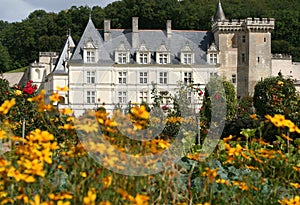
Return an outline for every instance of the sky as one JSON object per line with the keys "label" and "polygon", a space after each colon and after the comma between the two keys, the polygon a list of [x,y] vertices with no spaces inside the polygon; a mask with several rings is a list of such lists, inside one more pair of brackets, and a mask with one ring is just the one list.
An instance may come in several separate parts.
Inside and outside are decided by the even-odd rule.
{"label": "sky", "polygon": [[28,17],[29,14],[35,10],[40,9],[44,10],[48,12],[54,12],[56,13],[62,10],[68,9],[72,6],[86,6],[92,7],[97,5],[103,8],[108,4],[117,0],[1,0],[0,7],[0,20],[11,22],[19,22]]}

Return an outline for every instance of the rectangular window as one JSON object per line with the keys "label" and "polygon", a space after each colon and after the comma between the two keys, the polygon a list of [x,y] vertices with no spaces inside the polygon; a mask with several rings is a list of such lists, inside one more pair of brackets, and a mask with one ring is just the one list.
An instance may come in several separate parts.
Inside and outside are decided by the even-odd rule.
{"label": "rectangular window", "polygon": [[160,55],[159,53],[159,64],[167,64],[168,54],[161,53]]}
{"label": "rectangular window", "polygon": [[148,100],[148,92],[146,91],[142,91],[139,93],[139,97],[141,104],[143,102],[147,102]]}
{"label": "rectangular window", "polygon": [[188,54],[183,54],[183,64],[192,64],[192,54],[190,53],[186,53]]}
{"label": "rectangular window", "polygon": [[140,63],[143,64],[147,64],[148,62],[148,54],[146,53],[140,53]]}
{"label": "rectangular window", "polygon": [[121,64],[126,64],[127,62],[127,53],[123,52],[119,53],[118,54],[118,63]]}
{"label": "rectangular window", "polygon": [[123,91],[119,91],[118,94],[118,99],[119,103],[123,104],[127,103],[127,92]]}
{"label": "rectangular window", "polygon": [[94,91],[87,91],[86,96],[86,101],[88,104],[92,104],[96,102],[96,92]]}
{"label": "rectangular window", "polygon": [[89,84],[94,84],[95,82],[95,71],[87,71],[87,75],[86,78],[87,76],[87,81],[85,81]]}
{"label": "rectangular window", "polygon": [[193,82],[192,76],[192,72],[184,72],[184,84],[188,84]]}
{"label": "rectangular window", "polygon": [[118,72],[118,76],[119,84],[126,84],[127,82],[127,72],[123,72],[125,71],[121,72]]}
{"label": "rectangular window", "polygon": [[146,72],[140,72],[139,79],[141,84],[147,84],[148,82],[148,73]]}
{"label": "rectangular window", "polygon": [[244,34],[242,37],[242,42],[245,43],[246,41],[246,36]]}
{"label": "rectangular window", "polygon": [[159,83],[162,84],[167,84],[168,83],[167,80],[167,72],[160,72],[159,75]]}
{"label": "rectangular window", "polygon": [[242,63],[245,63],[246,62],[246,58],[245,53],[242,53]]}
{"label": "rectangular window", "polygon": [[210,59],[210,64],[217,64],[217,56],[218,58],[217,53],[212,53],[209,55]]}
{"label": "rectangular window", "polygon": [[235,84],[237,80],[236,75],[234,73],[232,76],[232,83],[234,83]]}
{"label": "rectangular window", "polygon": [[90,63],[95,62],[95,52],[93,51],[87,51],[87,62]]}

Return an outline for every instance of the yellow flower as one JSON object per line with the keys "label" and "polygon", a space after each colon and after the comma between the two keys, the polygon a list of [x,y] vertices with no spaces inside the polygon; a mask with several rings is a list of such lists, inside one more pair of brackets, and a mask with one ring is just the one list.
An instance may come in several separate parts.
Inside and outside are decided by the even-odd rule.
{"label": "yellow flower", "polygon": [[250,117],[252,119],[257,120],[258,119],[256,114],[251,114]]}
{"label": "yellow flower", "polygon": [[22,95],[22,91],[20,90],[15,90],[14,93],[17,97],[18,96]]}
{"label": "yellow flower", "polygon": [[65,92],[69,90],[67,86],[62,87],[58,86],[55,88],[60,91],[64,91]]}
{"label": "yellow flower", "polygon": [[300,184],[298,183],[290,183],[290,185],[298,189],[300,189]]}
{"label": "yellow flower", "polygon": [[0,114],[7,114],[11,108],[11,107],[15,105],[16,101],[15,103],[15,98],[13,98],[9,101],[10,100],[5,100],[3,104],[1,105],[0,110]]}
{"label": "yellow flower", "polygon": [[218,179],[217,178],[216,183],[222,184],[226,184],[224,185],[230,186],[230,182],[228,180],[222,179]]}
{"label": "yellow flower", "polygon": [[69,115],[73,113],[73,110],[68,108],[62,108],[64,109],[60,109],[60,113],[64,115]]}
{"label": "yellow flower", "polygon": [[158,144],[160,147],[164,149],[170,147],[170,143],[167,142],[163,140],[159,140]]}
{"label": "yellow flower", "polygon": [[85,132],[89,133],[93,132],[97,132],[99,128],[97,124],[98,123],[94,123],[88,119],[86,120],[84,121],[86,122],[80,122],[80,124],[77,124],[75,127],[76,129],[85,131]]}
{"label": "yellow flower", "polygon": [[27,196],[24,194],[22,194],[18,196],[17,195],[16,199],[20,200],[24,200],[22,201],[26,204],[28,204],[29,200]]}
{"label": "yellow flower", "polygon": [[39,195],[35,195],[34,200],[33,202],[31,199],[30,204],[31,205],[47,205],[50,203],[44,202],[41,203],[40,196]]}
{"label": "yellow flower", "polygon": [[72,204],[68,201],[65,202],[60,200],[57,202],[57,205],[69,205]]}
{"label": "yellow flower", "polygon": [[298,172],[300,172],[300,167],[294,166],[293,165],[293,169]]}
{"label": "yellow flower", "polygon": [[285,83],[279,80],[278,82],[277,80],[277,85],[281,86],[285,85],[283,84]]}
{"label": "yellow flower", "polygon": [[131,110],[130,110],[135,117],[144,119],[148,119],[150,115],[150,114],[147,110],[146,106],[145,105],[141,105],[140,107],[138,106],[134,106],[136,107],[131,108]]}
{"label": "yellow flower", "polygon": [[87,177],[87,176],[86,172],[80,172],[80,174],[83,178]]}
{"label": "yellow flower", "polygon": [[97,196],[94,188],[92,188],[88,191],[88,195],[85,197],[84,197],[83,201],[84,205],[95,205],[95,201]]}
{"label": "yellow flower", "polygon": [[217,175],[217,170],[219,169],[211,169],[207,167],[205,169],[206,171],[202,173],[203,176],[207,176],[209,182],[212,183],[215,178]]}
{"label": "yellow flower", "polygon": [[102,179],[102,183],[104,184],[104,188],[106,188],[110,187],[110,186],[112,182],[112,177],[108,175],[109,176],[107,176]]}
{"label": "yellow flower", "polygon": [[60,97],[57,91],[56,93],[54,93],[49,97],[50,101],[55,102],[59,102],[60,101]]}
{"label": "yellow flower", "polygon": [[108,201],[102,201],[102,203],[101,201],[99,205],[110,205],[112,204]]}
{"label": "yellow flower", "polygon": [[283,205],[299,205],[300,203],[300,196],[296,196],[293,198],[289,199],[283,198],[280,202],[280,199],[278,202]]}
{"label": "yellow flower", "polygon": [[58,129],[71,130],[75,129],[75,126],[74,126],[70,124],[64,124],[64,126],[58,126]]}
{"label": "yellow flower", "polygon": [[222,141],[227,142],[233,139],[233,136],[231,135],[225,138],[222,139],[224,140]]}
{"label": "yellow flower", "polygon": [[137,194],[135,198],[135,204],[138,205],[148,205],[149,196],[138,194]]}

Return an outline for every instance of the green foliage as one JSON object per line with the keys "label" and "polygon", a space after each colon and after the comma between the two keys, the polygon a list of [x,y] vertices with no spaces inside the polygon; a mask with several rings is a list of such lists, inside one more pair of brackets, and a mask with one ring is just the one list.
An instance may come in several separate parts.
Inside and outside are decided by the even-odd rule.
{"label": "green foliage", "polygon": [[296,91],[293,80],[284,78],[280,75],[280,76],[267,78],[262,81],[258,82],[255,87],[255,91],[253,99],[254,106],[258,115],[263,116],[268,114],[272,116],[275,114],[282,114],[291,119],[296,120],[295,117],[297,117],[297,111],[299,110],[297,102],[297,96]]}
{"label": "green foliage", "polygon": [[211,104],[212,98],[214,98],[214,100],[218,100],[226,102],[226,112],[227,110],[226,116],[226,120],[230,120],[234,118],[236,116],[236,112],[237,100],[235,94],[235,89],[234,85],[230,82],[225,80],[226,79],[222,79],[222,85],[224,90],[224,94],[221,90],[223,89],[221,87],[215,86],[218,84],[215,84],[213,80],[206,85],[205,91],[202,110],[202,116],[206,118],[209,122],[211,118],[211,115],[212,109]]}
{"label": "green foliage", "polygon": [[[210,30],[211,22],[211,17],[214,15],[218,1],[198,0],[187,0],[183,1],[173,0],[122,0],[114,2],[103,8],[96,6],[92,8],[85,6],[78,7],[74,6],[67,10],[61,11],[58,13],[48,13],[43,10],[37,10],[29,14],[28,18],[21,22],[11,23],[0,21],[0,52],[2,59],[0,62],[1,71],[6,71],[26,66],[38,58],[38,52],[43,51],[55,51],[59,52],[65,39],[66,34],[70,29],[74,41],[78,42],[86,25],[90,12],[96,28],[103,28],[103,22],[104,18],[111,19],[111,28],[131,28],[131,16],[139,16],[139,27],[150,29],[165,29],[165,24],[167,19],[172,20],[172,29],[187,29]],[[237,19],[251,17],[271,17],[276,19],[276,27],[272,35],[273,44],[272,49],[272,53],[285,53],[293,55],[293,60],[300,60],[300,52],[299,43],[300,29],[299,17],[300,1],[275,0],[271,1],[263,0],[247,0],[243,1],[237,0],[231,0],[222,3],[225,14],[228,19]]]}

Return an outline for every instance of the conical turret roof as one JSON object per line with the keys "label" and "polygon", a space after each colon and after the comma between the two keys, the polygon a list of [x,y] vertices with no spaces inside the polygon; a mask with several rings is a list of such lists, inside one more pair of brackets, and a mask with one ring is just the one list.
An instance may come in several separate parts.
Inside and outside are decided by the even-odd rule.
{"label": "conical turret roof", "polygon": [[222,8],[221,2],[219,1],[217,9],[215,14],[213,18],[213,21],[222,21],[226,20],[226,18],[224,12]]}

